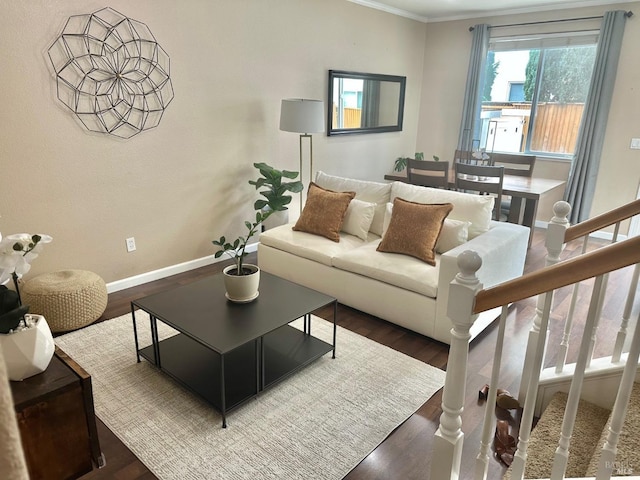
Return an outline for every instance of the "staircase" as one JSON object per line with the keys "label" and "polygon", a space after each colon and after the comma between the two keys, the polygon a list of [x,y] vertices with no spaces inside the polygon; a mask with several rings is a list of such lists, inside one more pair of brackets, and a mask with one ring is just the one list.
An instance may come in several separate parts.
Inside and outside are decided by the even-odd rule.
{"label": "staircase", "polygon": [[[597,473],[600,451],[606,440],[611,420],[611,411],[582,399],[579,403],[566,472],[566,478],[595,477]],[[525,479],[551,478],[552,459],[558,444],[548,440],[560,438],[563,418],[567,402],[567,393],[557,392],[553,396],[532,432],[529,445],[529,453],[525,470]],[[640,475],[640,443],[638,439],[640,428],[640,384],[635,382],[617,447],[616,460],[612,466],[612,474],[617,476]],[[505,480],[511,479],[511,468],[505,475]]]}
{"label": "staircase", "polygon": [[[635,301],[640,271],[640,236],[617,241],[621,223],[640,215],[640,199],[574,226],[568,223],[569,204],[558,201],[554,207],[554,216],[548,226],[546,266],[542,269],[485,290],[476,275],[483,259],[470,250],[458,258],[460,272],[451,284],[448,315],[453,324],[439,428],[434,436],[430,478],[440,480],[459,480],[464,443],[463,417],[470,330],[479,313],[502,306],[502,313],[496,325],[497,335],[480,444],[477,448],[474,479],[487,480],[496,421],[494,405],[501,374],[501,366],[509,304],[535,296],[537,303],[526,345],[522,345],[525,357],[518,399],[523,408],[520,416],[516,450],[506,478],[513,480],[583,478],[606,480],[640,473],[639,413],[637,404],[639,395],[640,319]],[[616,332],[604,330],[603,335],[611,349],[603,354],[609,357],[596,358],[594,354],[599,343],[598,330],[612,294],[617,305],[626,304]],[[598,249],[589,248],[589,235],[609,227],[614,227],[612,243]],[[633,271],[628,289],[606,292],[610,275]],[[565,243],[584,238],[583,252],[576,257],[562,260]],[[573,289],[570,305],[555,305],[554,294],[565,288]],[[549,359],[556,365],[545,369]],[[534,429],[534,417],[540,419]]]}

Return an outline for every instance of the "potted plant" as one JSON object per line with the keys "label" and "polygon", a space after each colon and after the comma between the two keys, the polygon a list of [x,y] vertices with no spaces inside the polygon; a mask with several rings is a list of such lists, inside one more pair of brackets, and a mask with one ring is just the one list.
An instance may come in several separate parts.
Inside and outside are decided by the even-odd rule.
{"label": "potted plant", "polygon": [[283,179],[295,179],[299,174],[298,172],[276,169],[265,163],[254,163],[254,167],[258,169],[261,176],[256,180],[250,180],[249,184],[254,185],[256,189],[265,188],[259,192],[264,198],[256,200],[254,204],[255,211],[272,212],[262,219],[262,225],[265,230],[288,222],[288,209],[287,205],[291,202],[292,198],[287,192],[298,193],[302,191],[304,187],[301,181],[283,181]]}
{"label": "potted plant", "polygon": [[300,193],[304,187],[301,181],[284,182],[282,178],[295,179],[299,173],[285,170],[278,170],[265,163],[254,163],[254,167],[258,169],[261,175],[257,180],[250,180],[249,184],[254,185],[256,189],[267,187],[259,193],[266,198],[257,200],[253,206],[257,210],[254,222],[244,221],[248,232],[246,236],[241,236],[232,241],[227,241],[225,235],[211,242],[219,249],[215,254],[215,258],[220,258],[224,253],[234,260],[234,264],[227,266],[223,270],[227,298],[231,301],[239,303],[244,303],[252,301],[258,297],[259,277],[260,271],[258,266],[244,263],[244,259],[247,254],[246,247],[249,240],[256,234],[267,219],[278,212],[286,211],[291,199],[287,192]]}
{"label": "potted plant", "polygon": [[[55,350],[52,334],[45,318],[41,315],[28,314],[29,307],[22,304],[19,287],[20,278],[30,270],[30,261],[36,258],[44,243],[48,243],[53,239],[47,235],[16,234],[2,238],[0,233],[0,339],[8,376],[10,380],[21,380],[42,372],[47,368]],[[16,291],[10,290],[3,285],[12,280]]]}
{"label": "potted plant", "polygon": [[[400,172],[406,169],[410,157],[398,157],[394,163],[394,171]],[[416,152],[414,158],[417,160],[424,160],[424,152]],[[439,161],[439,157],[435,155],[432,156],[434,161]]]}

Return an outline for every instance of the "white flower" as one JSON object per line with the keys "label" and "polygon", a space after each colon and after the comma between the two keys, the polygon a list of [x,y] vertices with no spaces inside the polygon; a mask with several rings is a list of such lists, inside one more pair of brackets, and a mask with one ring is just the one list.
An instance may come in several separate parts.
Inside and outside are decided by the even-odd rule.
{"label": "white flower", "polygon": [[[23,233],[6,236],[3,238],[0,233],[0,285],[5,284],[11,279],[14,272],[19,279],[31,269],[30,262],[36,258],[42,249],[44,244],[52,242],[52,237],[44,234],[37,235],[41,238],[37,241],[33,238],[35,235]],[[16,245],[20,247],[17,250]]]}

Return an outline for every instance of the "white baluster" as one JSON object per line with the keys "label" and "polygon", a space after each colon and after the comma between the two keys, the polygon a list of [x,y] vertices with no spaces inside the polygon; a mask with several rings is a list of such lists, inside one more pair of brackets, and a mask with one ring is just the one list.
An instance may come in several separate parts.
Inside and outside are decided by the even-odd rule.
{"label": "white baluster", "polygon": [[611,420],[606,440],[603,446],[596,479],[601,480],[609,479],[611,476],[616,457],[616,450],[619,437],[626,414],[627,408],[638,366],[638,361],[640,354],[640,315],[639,315],[626,364],[623,373],[620,385],[614,406],[611,415]]}
{"label": "white baluster", "polygon": [[495,427],[495,409],[497,393],[497,386],[500,373],[505,331],[506,321],[508,313],[508,304],[502,307],[499,323],[498,336],[495,350],[489,391],[487,397],[480,450],[476,460],[475,480],[485,480],[488,472],[490,446],[493,432]]}
{"label": "white baluster", "polygon": [[595,346],[597,338],[597,333],[601,317],[607,289],[609,275],[608,273],[603,275],[603,281],[600,292],[598,292],[598,301],[596,314],[595,323],[590,342],[589,347],[587,367],[591,366],[591,361],[593,357],[593,353],[595,349]]}
{"label": "white baluster", "polygon": [[[570,307],[565,322],[562,339],[561,340],[558,351],[556,365],[556,373],[561,373],[565,365],[569,346],[569,340],[572,329],[573,318],[578,297],[580,282],[574,284],[572,293]],[[583,240],[583,245],[581,253],[582,255],[586,252],[588,244],[588,236],[585,236]]]}
{"label": "white baluster", "polygon": [[[608,285],[609,273],[603,275],[603,282],[602,289],[599,296],[599,300],[595,326],[593,332],[589,349],[588,363],[587,366],[588,368],[591,364],[591,360],[593,359],[593,352],[595,351],[595,347],[597,339],[597,334],[602,312],[603,307],[606,296],[606,292]],[[619,235],[620,222],[617,222],[615,225],[611,243],[612,244],[616,243]]]}
{"label": "white baluster", "polygon": [[472,251],[465,251],[457,258],[460,271],[451,283],[448,304],[448,315],[453,324],[442,404],[443,412],[440,417],[440,425],[435,434],[432,452],[430,478],[441,480],[457,480],[459,475],[464,436],[461,428],[462,424],[461,416],[464,404],[470,334],[469,331],[478,315],[472,315],[476,293],[483,288],[476,275],[477,270],[481,267],[482,262],[478,254]]}
{"label": "white baluster", "polygon": [[612,362],[615,363],[619,362],[622,354],[627,332],[628,324],[634,302],[640,274],[640,264],[636,264],[634,270],[622,318],[621,326],[618,332],[612,358]]}
{"label": "white baluster", "polygon": [[[590,366],[597,339],[597,333],[602,313],[603,306],[605,300],[608,283],[609,274],[608,273],[603,276],[604,278],[602,288],[599,297],[597,314],[596,318],[596,322],[591,340],[589,354],[589,358],[587,367]],[[611,243],[612,244],[616,243],[619,235],[620,222],[617,222],[615,225],[614,231]]]}
{"label": "white baluster", "polygon": [[600,301],[600,294],[603,289],[604,275],[601,275],[596,278],[594,285],[592,298],[586,320],[579,353],[566,404],[561,432],[561,436],[558,447],[555,453],[551,476],[551,480],[563,480],[565,475],[569,453],[569,447],[577,413],[585,371],[590,360],[590,347],[593,331],[595,330],[598,319],[598,313]]}
{"label": "white baluster", "polygon": [[553,296],[553,292],[547,292],[542,310],[539,336],[537,344],[532,356],[531,368],[526,393],[520,425],[519,436],[517,448],[512,465],[512,480],[523,480],[528,447],[532,426],[540,374],[542,366],[550,313]]}
{"label": "white baluster", "polygon": [[[546,266],[554,265],[560,261],[560,255],[565,246],[564,243],[565,232],[569,226],[568,216],[571,210],[571,206],[566,202],[560,201],[555,203],[553,208],[554,216],[548,224],[545,245],[547,249]],[[536,314],[529,335],[526,350],[522,377],[518,397],[521,404],[524,403],[531,373],[537,344],[540,338],[540,331],[544,305],[548,294],[542,294],[537,297]],[[546,343],[547,332],[542,335]]]}

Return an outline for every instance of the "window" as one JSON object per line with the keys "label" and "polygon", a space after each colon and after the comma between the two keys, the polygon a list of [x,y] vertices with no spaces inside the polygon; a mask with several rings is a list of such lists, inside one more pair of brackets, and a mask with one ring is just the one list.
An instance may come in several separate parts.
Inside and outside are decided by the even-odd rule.
{"label": "window", "polygon": [[525,100],[524,89],[524,82],[510,82],[509,89],[509,99],[508,97],[509,102],[521,102]]}
{"label": "window", "polygon": [[480,138],[476,140],[480,147],[489,151],[520,152],[562,157],[569,157],[574,154],[585,101],[587,97],[596,53],[597,32],[585,32],[578,35],[540,35],[534,38],[518,37],[505,37],[491,40],[486,64],[485,83],[482,88],[482,107],[477,120],[480,126],[477,130]]}

